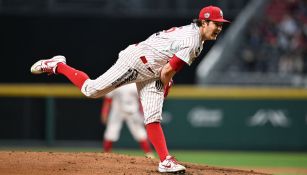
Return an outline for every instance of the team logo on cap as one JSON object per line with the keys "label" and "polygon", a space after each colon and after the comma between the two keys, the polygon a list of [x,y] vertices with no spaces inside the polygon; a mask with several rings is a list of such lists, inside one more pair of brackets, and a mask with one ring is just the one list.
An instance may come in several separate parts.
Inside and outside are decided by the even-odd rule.
{"label": "team logo on cap", "polygon": [[223,17],[223,13],[220,9],[220,16]]}
{"label": "team logo on cap", "polygon": [[210,17],[210,13],[205,13],[204,16],[205,18],[209,18]]}

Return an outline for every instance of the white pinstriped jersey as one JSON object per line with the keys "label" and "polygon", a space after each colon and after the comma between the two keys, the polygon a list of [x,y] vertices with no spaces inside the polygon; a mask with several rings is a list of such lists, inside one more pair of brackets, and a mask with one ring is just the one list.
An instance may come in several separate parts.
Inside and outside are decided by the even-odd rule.
{"label": "white pinstriped jersey", "polygon": [[203,42],[201,39],[199,28],[194,22],[189,25],[178,27],[174,27],[170,29],[159,32],[152,35],[144,41],[138,44],[141,46],[147,59],[150,64],[154,66],[153,68],[164,66],[174,54],[185,62],[189,65],[191,65],[195,58],[199,55],[203,48]]}
{"label": "white pinstriped jersey", "polygon": [[145,118],[144,123],[146,124],[154,122],[160,122],[162,119],[162,110],[164,98],[162,81],[159,81],[161,68],[175,55],[189,65],[193,62],[195,58],[199,55],[203,48],[203,42],[201,39],[201,35],[199,27],[194,22],[192,24],[159,32],[152,35],[144,41],[137,44],[130,45],[119,53],[119,57],[115,64],[107,71],[96,79],[94,80],[86,80],[81,90],[85,95],[94,98],[100,97],[113,90],[120,87],[120,86],[132,83],[136,83],[140,99],[141,100]]}

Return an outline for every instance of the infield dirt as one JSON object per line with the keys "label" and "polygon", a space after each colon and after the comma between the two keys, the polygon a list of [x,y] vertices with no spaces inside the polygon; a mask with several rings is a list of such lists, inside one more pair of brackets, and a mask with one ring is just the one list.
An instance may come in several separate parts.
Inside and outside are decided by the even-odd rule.
{"label": "infield dirt", "polygon": [[[158,159],[153,159],[109,153],[84,153],[76,152],[72,153],[54,152],[32,152],[10,151],[0,151],[0,174],[3,175],[158,175],[162,173],[157,172]],[[266,173],[259,173],[252,170],[242,170],[226,168],[215,167],[191,163],[181,162],[187,168],[186,175],[263,175]]]}

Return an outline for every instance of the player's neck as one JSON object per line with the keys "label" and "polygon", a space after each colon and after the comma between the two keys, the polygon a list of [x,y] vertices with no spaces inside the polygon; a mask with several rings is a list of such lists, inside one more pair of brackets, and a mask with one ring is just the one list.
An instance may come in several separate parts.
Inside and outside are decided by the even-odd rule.
{"label": "player's neck", "polygon": [[199,27],[199,31],[201,38],[202,41],[205,42],[207,40],[205,36],[204,29],[203,27]]}

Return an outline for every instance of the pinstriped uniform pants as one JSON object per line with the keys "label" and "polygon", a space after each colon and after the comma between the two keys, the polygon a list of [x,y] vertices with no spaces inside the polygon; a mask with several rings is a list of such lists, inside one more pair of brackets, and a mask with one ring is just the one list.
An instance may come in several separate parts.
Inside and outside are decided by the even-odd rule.
{"label": "pinstriped uniform pants", "polygon": [[81,92],[86,96],[92,98],[98,98],[103,96],[109,92],[123,85],[131,83],[136,83],[136,84],[143,108],[145,118],[144,123],[146,124],[154,122],[161,122],[162,118],[162,110],[164,98],[163,87],[162,83],[159,79],[159,72],[155,72],[148,69],[148,67],[140,58],[144,56],[142,50],[137,48],[135,45],[130,45],[124,50],[119,53],[119,57],[115,64],[102,75],[95,79],[89,79],[85,81],[82,87]]}

